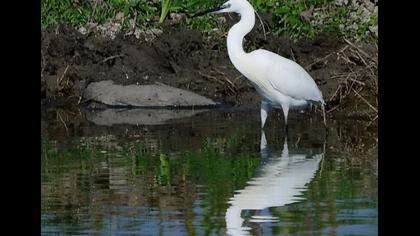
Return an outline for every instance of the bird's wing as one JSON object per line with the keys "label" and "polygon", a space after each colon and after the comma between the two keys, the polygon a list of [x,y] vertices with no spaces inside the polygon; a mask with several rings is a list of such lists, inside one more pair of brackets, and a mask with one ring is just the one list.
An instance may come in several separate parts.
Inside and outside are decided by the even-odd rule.
{"label": "bird's wing", "polygon": [[265,64],[263,73],[262,71],[264,77],[271,85],[274,89],[283,94],[298,100],[302,100],[323,101],[322,95],[316,84],[309,74],[299,65],[293,61],[266,50],[261,49],[253,52],[260,59],[260,63]]}

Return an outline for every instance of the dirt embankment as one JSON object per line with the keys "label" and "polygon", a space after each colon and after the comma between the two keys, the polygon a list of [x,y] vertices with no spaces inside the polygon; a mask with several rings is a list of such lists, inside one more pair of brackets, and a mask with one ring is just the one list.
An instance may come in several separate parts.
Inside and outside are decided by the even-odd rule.
{"label": "dirt embankment", "polygon": [[[43,106],[63,106],[78,105],[89,106],[90,102],[82,99],[81,94],[89,83],[105,80],[112,80],[117,84],[152,84],[159,82],[175,87],[192,91],[222,103],[230,105],[259,105],[260,98],[251,85],[232,65],[228,57],[224,41],[213,41],[201,33],[177,27],[158,36],[151,42],[142,41],[132,36],[119,35],[113,40],[88,34],[84,36],[71,27],[62,26],[42,31],[41,56],[41,102]],[[296,42],[283,38],[267,35],[267,39],[259,32],[253,32],[247,38],[245,45],[248,50],[264,48],[296,61],[307,69],[319,86],[328,105],[329,114],[344,114],[369,119],[376,119],[377,111],[377,47],[373,45],[355,45],[327,34],[318,35],[314,40],[303,40]]]}

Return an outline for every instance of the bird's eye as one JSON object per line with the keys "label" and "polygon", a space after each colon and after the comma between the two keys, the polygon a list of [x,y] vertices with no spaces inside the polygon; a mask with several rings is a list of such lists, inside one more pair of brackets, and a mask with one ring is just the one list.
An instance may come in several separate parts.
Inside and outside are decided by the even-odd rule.
{"label": "bird's eye", "polygon": [[230,5],[232,4],[228,3],[224,5],[224,8],[230,8],[232,6]]}

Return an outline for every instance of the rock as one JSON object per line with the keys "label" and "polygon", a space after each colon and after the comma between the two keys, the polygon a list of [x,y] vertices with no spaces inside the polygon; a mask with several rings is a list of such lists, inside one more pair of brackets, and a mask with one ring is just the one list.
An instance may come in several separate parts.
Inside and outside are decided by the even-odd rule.
{"label": "rock", "polygon": [[81,34],[85,35],[87,33],[87,29],[86,28],[82,26],[82,28],[81,26],[78,30]]}
{"label": "rock", "polygon": [[124,13],[122,12],[120,12],[116,14],[115,19],[120,22],[121,21],[122,21],[124,17]]}
{"label": "rock", "polygon": [[85,111],[86,119],[93,123],[97,125],[106,126],[111,126],[120,124],[139,125],[159,125],[169,123],[173,121],[178,120],[185,118],[191,117],[200,113],[207,111],[206,109],[193,110],[167,109],[107,109],[100,111]]}
{"label": "rock", "polygon": [[96,28],[102,35],[103,36],[113,39],[115,39],[116,35],[121,31],[122,27],[123,26],[119,23],[107,22],[103,24],[96,27]]}
{"label": "rock", "polygon": [[185,18],[186,18],[186,15],[183,13],[170,13],[170,20],[171,18],[170,23],[171,25],[178,24]]}
{"label": "rock", "polygon": [[372,32],[377,38],[378,36],[378,25],[374,25],[376,26],[370,26],[369,28],[370,32]]}
{"label": "rock", "polygon": [[348,4],[348,0],[336,0],[335,3],[337,6],[347,6]]}
{"label": "rock", "polygon": [[217,103],[210,99],[194,93],[192,92],[176,88],[164,84],[144,85],[116,85],[110,80],[105,81],[95,82],[89,84],[84,92],[83,97],[86,99],[90,99],[111,106],[142,107],[189,107],[212,106],[218,105]]}

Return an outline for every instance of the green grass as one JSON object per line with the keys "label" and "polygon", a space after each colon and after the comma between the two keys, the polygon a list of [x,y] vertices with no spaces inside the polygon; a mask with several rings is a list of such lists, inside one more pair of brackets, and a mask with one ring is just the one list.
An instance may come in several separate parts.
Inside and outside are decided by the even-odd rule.
{"label": "green grass", "polygon": [[[167,0],[161,1],[139,0],[110,0],[98,1],[96,5],[94,1],[56,0],[41,0],[41,27],[45,28],[62,24],[67,24],[78,27],[90,22],[102,24],[108,21],[121,23],[124,30],[130,27],[130,21],[134,20],[138,28],[158,28],[171,12],[183,13],[187,12],[191,13],[223,3],[225,0]],[[269,14],[273,16],[273,26],[271,30],[277,36],[285,35],[293,39],[312,38],[319,32],[331,32],[343,37],[360,40],[372,40],[371,35],[367,34],[369,27],[375,25],[378,17],[374,15],[367,22],[349,17],[351,12],[358,10],[343,6],[336,6],[333,0],[249,0],[255,9],[262,14]],[[225,33],[227,29],[218,20],[221,15],[214,15],[194,18],[187,18],[184,23],[188,28],[199,30],[203,32],[212,32],[216,27]],[[306,22],[300,17],[302,12],[310,9],[312,7],[317,10],[318,15],[314,16],[314,21]],[[343,27],[353,24],[357,24],[357,29]],[[122,16],[117,20],[117,15]]]}
{"label": "green grass", "polygon": [[90,22],[101,24],[107,21],[115,19],[118,14],[123,14],[122,23],[124,27],[129,27],[129,19],[134,19],[137,24],[143,27],[147,27],[154,16],[157,16],[160,10],[160,5],[161,4],[146,0],[108,0],[91,5],[88,1],[82,1],[78,4],[74,4],[71,0],[41,0],[41,27],[46,28],[51,26],[55,26],[59,24],[69,24],[77,27]]}
{"label": "green grass", "polygon": [[280,35],[288,35],[293,38],[299,38],[303,37],[312,38],[315,36],[315,31],[311,24],[305,22],[301,20],[300,13],[306,10],[305,2],[303,1],[298,2],[294,1],[286,0],[283,5],[277,4],[280,6],[275,7],[273,12],[275,21],[277,28],[276,26],[275,34]]}

